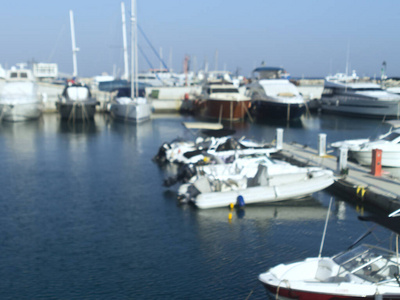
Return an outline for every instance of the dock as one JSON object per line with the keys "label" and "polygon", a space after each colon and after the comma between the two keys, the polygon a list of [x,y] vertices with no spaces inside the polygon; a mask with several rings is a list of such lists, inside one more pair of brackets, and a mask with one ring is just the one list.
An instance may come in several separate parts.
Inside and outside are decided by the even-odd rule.
{"label": "dock", "polygon": [[326,154],[321,156],[316,149],[311,148],[307,146],[296,143],[283,143],[282,149],[278,155],[289,162],[304,166],[320,166],[334,171],[337,176],[335,182],[329,189],[336,193],[348,198],[349,201],[354,202],[360,205],[370,205],[379,209],[388,214],[400,208],[400,181],[389,174],[385,172],[380,176],[375,176],[371,174],[371,169],[349,161],[347,163],[347,174],[342,174],[338,169],[338,157]]}

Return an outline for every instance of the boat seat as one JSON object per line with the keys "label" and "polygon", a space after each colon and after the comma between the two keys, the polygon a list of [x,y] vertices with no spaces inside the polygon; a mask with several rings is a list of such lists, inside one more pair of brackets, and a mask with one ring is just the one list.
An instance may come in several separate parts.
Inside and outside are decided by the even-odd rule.
{"label": "boat seat", "polygon": [[331,259],[325,258],[327,259],[320,259],[318,263],[318,267],[316,272],[315,279],[316,279],[323,282],[332,281],[333,281],[336,276],[338,273],[339,268]]}

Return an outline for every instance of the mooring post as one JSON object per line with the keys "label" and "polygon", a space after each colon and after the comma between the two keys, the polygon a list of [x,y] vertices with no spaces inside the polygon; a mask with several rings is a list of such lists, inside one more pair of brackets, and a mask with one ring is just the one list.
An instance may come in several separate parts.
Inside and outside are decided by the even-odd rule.
{"label": "mooring post", "polygon": [[276,131],[276,148],[277,150],[281,150],[283,147],[283,129],[281,128],[277,128]]}
{"label": "mooring post", "polygon": [[337,167],[337,172],[340,174],[344,175],[348,173],[347,161],[348,155],[348,148],[344,147],[340,147],[342,148],[339,148],[339,155]]}
{"label": "mooring post", "polygon": [[321,132],[318,136],[318,155],[321,156],[325,156],[326,154],[326,134],[322,133]]}

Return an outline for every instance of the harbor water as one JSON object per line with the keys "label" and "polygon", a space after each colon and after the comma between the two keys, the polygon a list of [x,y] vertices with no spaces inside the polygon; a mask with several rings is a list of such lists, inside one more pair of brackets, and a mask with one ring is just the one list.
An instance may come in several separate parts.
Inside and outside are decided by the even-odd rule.
{"label": "harbor water", "polygon": [[[0,206],[0,299],[266,299],[266,293],[257,278],[260,273],[277,264],[318,255],[330,198],[333,202],[322,255],[331,255],[344,250],[370,226],[371,222],[360,221],[358,216],[368,213],[329,191],[321,191],[306,199],[283,202],[278,204],[249,206],[242,210],[234,210],[232,219],[228,220],[229,208],[200,210],[188,205],[178,205],[176,198],[177,187],[166,188],[162,186],[163,179],[168,175],[168,168],[161,168],[151,160],[163,142],[169,142],[178,137],[193,139],[195,134],[182,126],[182,121],[195,121],[190,117],[176,115],[158,116],[148,122],[138,125],[118,123],[99,113],[91,123],[73,124],[64,122],[55,114],[47,114],[37,121],[24,123],[1,123],[0,130],[1,201]],[[364,138],[387,131],[389,127],[379,121],[316,115],[291,124],[245,123],[232,124],[237,137],[245,136],[260,141],[270,142],[275,139],[276,128],[284,128],[284,142],[297,142],[317,148],[319,132],[327,134],[327,142],[353,138]]]}

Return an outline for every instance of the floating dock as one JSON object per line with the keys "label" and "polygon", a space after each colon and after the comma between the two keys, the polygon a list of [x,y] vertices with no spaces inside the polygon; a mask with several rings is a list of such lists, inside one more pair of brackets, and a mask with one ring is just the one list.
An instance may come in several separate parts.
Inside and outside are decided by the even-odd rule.
{"label": "floating dock", "polygon": [[382,176],[373,176],[370,169],[349,161],[347,163],[347,174],[342,175],[338,169],[338,157],[330,155],[319,155],[317,150],[301,144],[293,143],[290,144],[284,143],[282,149],[278,155],[289,162],[305,166],[317,166],[324,167],[333,171],[337,174],[337,179],[330,189],[346,197],[351,197],[350,201],[356,201],[359,205],[367,204],[380,209],[388,214],[400,208],[400,181],[389,174],[384,173]]}

